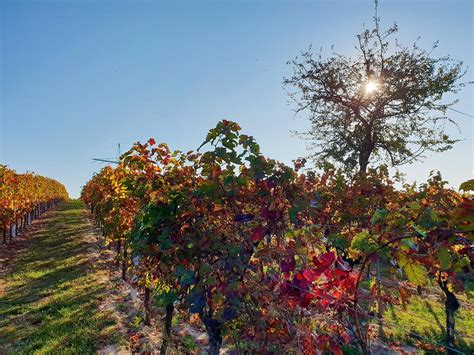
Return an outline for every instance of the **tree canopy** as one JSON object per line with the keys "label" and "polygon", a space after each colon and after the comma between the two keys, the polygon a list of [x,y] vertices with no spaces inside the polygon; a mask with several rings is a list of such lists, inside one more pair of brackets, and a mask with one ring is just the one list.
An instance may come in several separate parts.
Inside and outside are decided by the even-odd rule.
{"label": "tree canopy", "polygon": [[350,171],[366,171],[369,163],[377,162],[397,166],[412,162],[423,157],[423,153],[429,151],[441,152],[450,149],[458,139],[451,137],[446,129],[448,124],[456,124],[446,111],[457,102],[446,97],[456,93],[467,84],[460,81],[465,72],[462,62],[453,60],[448,56],[435,57],[431,54],[438,47],[436,42],[430,50],[421,49],[417,41],[410,46],[403,46],[392,36],[399,30],[396,25],[383,32],[379,26],[379,20],[376,15],[374,28],[357,35],[357,56],[351,57],[333,52],[330,56],[324,57],[321,52],[315,54],[311,48],[288,63],[293,66],[293,76],[284,79],[284,83],[296,105],[296,112],[308,112],[311,128],[304,135],[310,140],[312,151],[310,157],[317,162],[330,161],[340,164]]}

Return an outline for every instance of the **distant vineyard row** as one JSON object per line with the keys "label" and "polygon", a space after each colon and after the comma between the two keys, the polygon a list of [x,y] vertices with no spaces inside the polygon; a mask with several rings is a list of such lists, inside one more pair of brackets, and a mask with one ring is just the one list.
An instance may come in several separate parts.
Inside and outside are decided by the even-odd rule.
{"label": "distant vineyard row", "polygon": [[[105,167],[83,187],[82,196],[109,243],[115,243],[123,277],[144,291],[145,322],[150,323],[150,302],[165,309],[164,338],[161,352],[165,354],[171,335],[171,321],[175,310],[196,315],[206,328],[210,342],[209,354],[218,354],[223,338],[241,352],[314,353],[325,351],[340,353],[347,346],[358,347],[366,354],[378,336],[372,319],[380,320],[385,305],[406,303],[418,285],[435,284],[446,296],[446,343],[441,346],[453,354],[456,350],[454,319],[460,305],[457,295],[461,292],[472,295],[472,271],[474,267],[474,204],[472,196],[473,181],[464,183],[459,193],[447,187],[439,174],[433,174],[427,182],[418,186],[405,184],[398,190],[384,166],[350,176],[328,164],[318,171],[304,170],[304,161],[296,160],[294,169],[263,156],[253,137],[242,134],[237,123],[223,120],[211,130],[197,152],[171,151],[166,144],[157,144],[152,138],[145,144],[138,143],[122,156],[117,167]],[[382,267],[394,281],[388,286],[372,270]],[[422,341],[419,346],[435,349],[441,345]]]}
{"label": "distant vineyard row", "polygon": [[68,195],[64,186],[56,180],[30,173],[19,174],[5,166],[0,165],[0,221],[3,231],[3,243],[7,243],[7,235],[9,235],[11,240],[15,235],[17,231],[22,229],[34,219],[58,201],[68,199]]}

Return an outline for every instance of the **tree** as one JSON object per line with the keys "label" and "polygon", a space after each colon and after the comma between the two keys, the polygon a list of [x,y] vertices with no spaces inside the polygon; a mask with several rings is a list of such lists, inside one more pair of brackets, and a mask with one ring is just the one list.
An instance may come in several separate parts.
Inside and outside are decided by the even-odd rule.
{"label": "tree", "polygon": [[293,76],[284,79],[284,85],[290,88],[289,95],[297,104],[296,112],[308,112],[311,128],[305,134],[311,142],[310,147],[317,150],[309,156],[317,162],[330,161],[340,164],[349,171],[366,172],[370,162],[386,162],[395,167],[420,159],[426,151],[440,152],[450,149],[457,140],[451,137],[445,129],[446,123],[456,124],[447,114],[447,110],[458,101],[445,101],[447,94],[456,94],[466,83],[459,82],[465,73],[462,62],[452,60],[449,56],[433,57],[432,52],[437,46],[436,42],[429,51],[420,48],[416,42],[410,47],[401,46],[397,41],[388,39],[398,30],[396,25],[383,32],[379,27],[379,17],[374,16],[375,28],[358,35],[357,54],[354,58],[335,53],[324,59],[321,52],[315,56],[311,48],[288,63],[294,67]]}

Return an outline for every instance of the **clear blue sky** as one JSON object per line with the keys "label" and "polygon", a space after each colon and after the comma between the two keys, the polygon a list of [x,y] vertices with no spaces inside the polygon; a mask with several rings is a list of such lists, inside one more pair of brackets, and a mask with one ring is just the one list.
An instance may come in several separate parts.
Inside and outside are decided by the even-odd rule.
{"label": "clear blue sky", "polygon": [[[222,118],[238,121],[245,132],[254,135],[267,155],[287,163],[306,153],[304,142],[291,135],[290,129],[303,129],[307,125],[304,117],[294,119],[281,79],[292,72],[286,63],[312,43],[315,48],[322,46],[329,51],[332,43],[339,52],[350,53],[363,23],[370,24],[373,13],[372,0],[346,1],[276,1],[225,0],[219,1],[74,1],[41,1],[1,1],[1,109],[0,162],[21,172],[29,170],[58,179],[65,184],[73,197],[79,196],[80,188],[101,165],[92,161],[92,157],[113,157],[117,152],[116,144],[121,141],[123,150],[134,142],[152,137],[170,144],[173,149],[194,149],[200,144],[209,128]],[[473,1],[420,1],[380,0],[379,14],[387,27],[396,21],[401,29],[397,37],[406,45],[421,35],[421,44],[426,47],[436,40],[441,40],[437,54],[449,54],[472,67],[466,79],[474,79],[473,47]],[[440,170],[455,187],[473,175],[473,118],[453,114],[460,124],[464,141],[448,152],[431,156],[423,163],[417,163],[402,169],[410,181],[426,179],[430,170]],[[472,86],[460,94],[459,110],[474,114]]]}

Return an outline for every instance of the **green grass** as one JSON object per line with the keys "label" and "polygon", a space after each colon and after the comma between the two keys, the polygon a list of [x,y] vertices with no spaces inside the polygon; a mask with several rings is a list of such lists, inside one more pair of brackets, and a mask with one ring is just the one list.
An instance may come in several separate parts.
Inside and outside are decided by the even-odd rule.
{"label": "green grass", "polygon": [[[412,296],[405,310],[401,305],[394,305],[387,310],[384,315],[384,321],[388,326],[385,330],[390,334],[389,338],[411,344],[415,344],[416,340],[415,333],[426,339],[421,341],[427,343],[435,343],[444,344],[445,336],[445,315],[444,304],[439,300],[428,297]],[[456,313],[455,320],[456,324],[455,327],[457,334],[456,339],[458,349],[470,353],[474,350],[474,310],[466,308],[466,305],[461,305],[460,309]]]}
{"label": "green grass", "polygon": [[[422,296],[416,295],[411,295],[405,309],[400,305],[389,305],[388,309],[384,312],[383,321],[385,325],[384,332],[388,340],[395,341],[416,346],[418,341],[428,344],[445,344],[446,330],[446,319],[444,305],[444,297],[442,292],[435,283],[428,282],[427,288],[423,288],[423,292]],[[458,349],[469,354],[474,354],[474,310],[472,307],[472,300],[469,300],[464,293],[457,293],[456,295],[462,304],[455,316],[456,345]],[[393,282],[395,278],[403,281],[390,271],[391,267],[382,267],[382,277]],[[363,280],[360,285],[366,290],[370,290],[369,280]],[[418,337],[415,335],[419,335],[423,338]],[[396,290],[393,291],[398,294]]]}
{"label": "green grass", "polygon": [[111,343],[117,343],[121,341],[114,319],[109,315],[98,310],[101,299],[107,297],[108,288],[104,268],[100,266],[101,260],[96,258],[91,252],[94,241],[85,237],[92,232],[92,228],[86,217],[87,213],[81,201],[73,200],[59,206],[50,215],[44,228],[32,238],[31,244],[14,259],[11,269],[4,281],[6,294],[0,297],[0,354],[44,354],[48,353],[75,354],[94,354],[98,348]]}
{"label": "green grass", "polygon": [[197,349],[198,347],[198,346],[193,336],[192,336],[188,334],[181,338],[180,340],[184,348],[189,351],[193,351]]}

